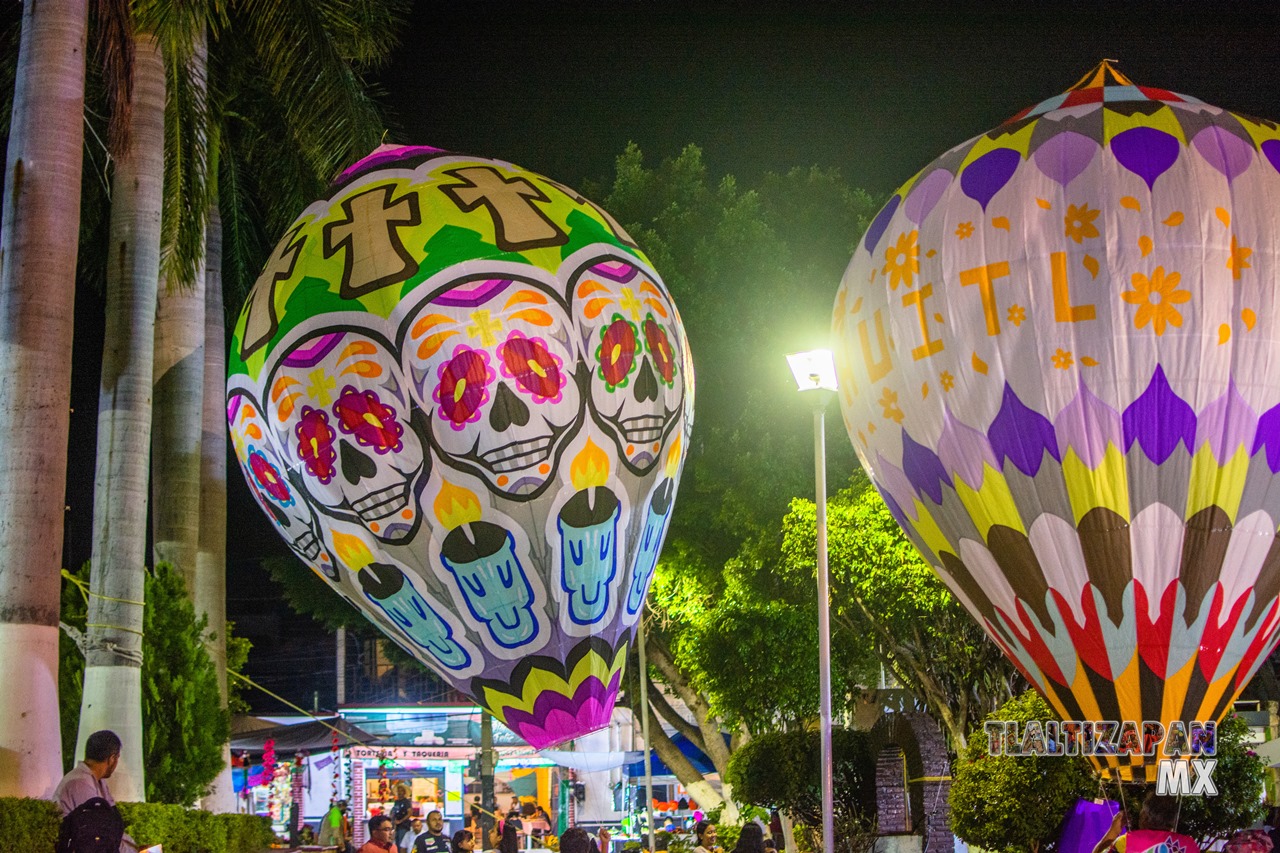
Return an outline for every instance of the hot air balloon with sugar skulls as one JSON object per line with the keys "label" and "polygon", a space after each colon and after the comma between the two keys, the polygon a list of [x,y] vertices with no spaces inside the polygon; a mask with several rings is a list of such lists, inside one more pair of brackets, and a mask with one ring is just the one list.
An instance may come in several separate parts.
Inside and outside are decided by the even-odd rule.
{"label": "hot air balloon with sugar skulls", "polygon": [[[836,297],[833,324],[843,417],[861,461],[904,530],[966,608],[1067,721],[1158,721],[1162,726],[1219,719],[1277,643],[1280,620],[1280,378],[1276,198],[1280,196],[1280,127],[1164,90],[1134,84],[1105,63],[1075,86],[940,156],[907,182],[878,214],[856,250]],[[1155,757],[1109,756],[1105,765],[1123,778],[1144,778]]]}
{"label": "hot air balloon with sugar skulls", "polygon": [[671,517],[693,416],[693,365],[679,315],[663,283],[629,235],[606,212],[567,187],[508,163],[413,146],[384,146],[343,173],[325,197],[304,210],[277,245],[236,323],[228,369],[227,412],[233,442],[250,490],[295,553],[385,633],[537,748],[555,745],[608,724],[627,652]]}

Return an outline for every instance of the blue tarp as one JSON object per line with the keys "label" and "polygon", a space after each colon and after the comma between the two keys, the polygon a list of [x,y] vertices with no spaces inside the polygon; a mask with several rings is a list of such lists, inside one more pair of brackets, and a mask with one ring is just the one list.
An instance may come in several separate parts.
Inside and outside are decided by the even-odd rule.
{"label": "blue tarp", "polygon": [[[671,736],[671,740],[690,761],[697,770],[704,775],[716,772],[713,764],[701,750],[680,733],[676,733]],[[657,751],[651,753],[652,772],[653,776],[668,776],[674,774],[658,756]],[[630,777],[636,778],[644,776],[644,763],[642,758],[638,761],[625,765],[625,770]]]}

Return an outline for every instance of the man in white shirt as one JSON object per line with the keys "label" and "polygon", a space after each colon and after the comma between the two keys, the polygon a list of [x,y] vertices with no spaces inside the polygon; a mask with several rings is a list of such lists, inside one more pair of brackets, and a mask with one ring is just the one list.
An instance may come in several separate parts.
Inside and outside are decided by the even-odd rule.
{"label": "man in white shirt", "polygon": [[[84,760],[76,764],[63,778],[55,790],[54,797],[60,808],[64,820],[81,805],[95,798],[102,798],[114,810],[115,802],[106,781],[114,772],[119,762],[122,744],[118,736],[110,730],[101,730],[91,734],[86,742]],[[139,849],[136,843],[126,832],[120,841],[119,853],[135,853]]]}

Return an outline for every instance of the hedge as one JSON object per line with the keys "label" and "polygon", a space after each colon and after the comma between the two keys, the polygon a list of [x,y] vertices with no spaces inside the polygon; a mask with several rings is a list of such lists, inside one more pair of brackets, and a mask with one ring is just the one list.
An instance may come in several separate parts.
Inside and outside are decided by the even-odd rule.
{"label": "hedge", "polygon": [[[253,815],[212,813],[173,805],[138,803],[120,803],[120,810],[129,834],[142,845],[162,844],[165,853],[259,853],[268,849],[274,838],[267,819]],[[0,835],[7,849],[31,851],[53,851],[61,822],[59,809],[55,803],[39,799],[0,798]]]}

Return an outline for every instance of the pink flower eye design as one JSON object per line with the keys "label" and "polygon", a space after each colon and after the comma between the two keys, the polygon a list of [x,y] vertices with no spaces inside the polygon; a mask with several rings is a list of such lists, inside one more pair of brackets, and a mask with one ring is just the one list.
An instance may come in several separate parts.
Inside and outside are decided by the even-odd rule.
{"label": "pink flower eye design", "polygon": [[304,405],[299,422],[295,427],[295,434],[298,440],[297,450],[299,458],[303,461],[308,471],[322,484],[327,484],[333,479],[337,455],[334,445],[336,434],[330,425],[327,413]]}
{"label": "pink flower eye design", "polygon": [[510,338],[500,346],[498,352],[502,362],[502,371],[504,375],[515,379],[518,386],[531,395],[539,402],[558,401],[566,379],[561,369],[561,360],[549,351],[542,340],[535,338],[528,338],[519,332],[514,332]]}
{"label": "pink flower eye design", "polygon": [[404,427],[397,422],[395,410],[380,401],[376,392],[370,390],[360,391],[347,385],[333,406],[333,413],[338,419],[338,426],[342,433],[354,436],[360,445],[374,449],[379,455],[394,451],[399,451],[403,445],[402,438]]}
{"label": "pink flower eye design", "polygon": [[496,377],[489,366],[487,353],[460,346],[449,361],[439,368],[439,384],[432,397],[439,405],[442,418],[450,422],[454,430],[461,430],[466,423],[479,420],[481,409],[489,398],[488,385]]}

